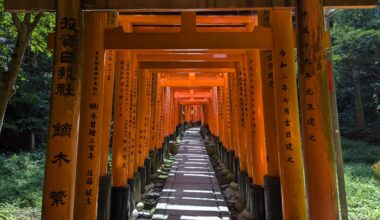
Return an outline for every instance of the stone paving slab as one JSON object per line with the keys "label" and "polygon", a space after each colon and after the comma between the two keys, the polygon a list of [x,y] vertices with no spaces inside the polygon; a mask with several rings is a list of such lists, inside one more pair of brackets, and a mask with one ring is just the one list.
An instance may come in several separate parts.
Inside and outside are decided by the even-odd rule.
{"label": "stone paving slab", "polygon": [[222,194],[212,166],[203,143],[200,137],[199,128],[192,128],[185,132],[184,136],[173,166],[166,181],[161,197],[158,202],[156,208],[156,212],[152,219],[165,219],[174,220],[178,219],[189,220],[226,220],[230,219],[230,213],[227,207]]}

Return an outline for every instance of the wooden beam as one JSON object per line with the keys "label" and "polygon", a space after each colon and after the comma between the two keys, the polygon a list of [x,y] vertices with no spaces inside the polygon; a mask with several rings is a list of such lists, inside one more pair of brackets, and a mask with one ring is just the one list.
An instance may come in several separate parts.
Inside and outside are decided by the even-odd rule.
{"label": "wooden beam", "polygon": [[201,73],[188,72],[184,73],[166,73],[162,74],[162,78],[170,78],[174,79],[183,78],[189,78],[190,73],[193,73],[198,80],[198,78],[207,79],[214,79],[218,77],[221,77],[220,73]]}
{"label": "wooden beam", "polygon": [[194,91],[194,93],[206,93],[204,94],[209,93],[210,95],[210,89],[206,88],[195,89],[183,88],[173,88],[174,93],[188,93],[192,91]]}
{"label": "wooden beam", "polygon": [[235,72],[235,68],[216,68],[218,69],[202,68],[195,69],[193,68],[178,68],[174,69],[152,69],[157,73],[183,73],[187,72],[204,73],[233,73]]}
{"label": "wooden beam", "polygon": [[[121,15],[119,19],[119,23],[130,23],[133,25],[145,25],[149,24],[162,25],[181,25],[181,16],[173,15],[143,15],[145,16],[137,15]],[[197,15],[196,20],[197,25],[208,25],[212,24],[217,25],[229,25],[233,24],[238,25],[242,25],[251,23],[255,23],[257,18],[255,15],[243,16],[212,16]]]}
{"label": "wooden beam", "polygon": [[176,94],[175,92],[174,98],[178,99],[179,98],[209,98],[212,96],[209,93],[205,94],[192,94],[194,95],[188,94]]}
{"label": "wooden beam", "polygon": [[228,61],[233,62],[237,62],[242,60],[242,55],[234,54],[230,54],[221,53],[217,54],[197,54],[193,55],[179,54],[137,54],[137,60],[140,61],[182,61],[180,62],[187,61],[189,62],[194,61],[205,61],[220,62],[224,62]]}
{"label": "wooden beam", "polygon": [[[187,10],[198,11],[221,11],[256,10],[268,10],[276,8],[282,8],[293,9],[295,5],[295,0],[286,1],[282,0],[272,0],[272,2],[268,0],[249,0],[245,1],[239,0],[206,0],[202,1],[192,0],[185,1],[181,0],[120,0],[111,2],[108,0],[86,0],[83,4],[83,9],[93,11],[127,11],[131,12],[178,11],[183,11]],[[31,11],[55,11],[56,7],[56,3],[55,0],[6,0],[5,9],[7,11],[16,11],[20,12]],[[378,1],[376,0],[324,0],[324,6],[331,8],[364,8],[377,7]]]}
{"label": "wooden beam", "polygon": [[182,105],[198,105],[208,103],[209,99],[208,98],[205,98],[201,99],[179,99],[179,103]]}
{"label": "wooden beam", "polygon": [[233,33],[124,33],[122,28],[117,28],[106,30],[105,47],[107,49],[128,49],[132,50],[139,49],[272,49],[272,33],[270,29],[262,29],[253,32]]}
{"label": "wooden beam", "polygon": [[183,88],[202,87],[207,87],[224,86],[224,83],[222,79],[208,80],[176,80],[164,79],[160,81],[160,85],[163,87],[178,87]]}
{"label": "wooden beam", "polygon": [[[151,32],[149,33],[156,32],[180,32],[182,28],[178,27],[171,27],[153,26],[133,26],[132,28],[132,32],[136,33],[147,32]],[[199,25],[196,29],[197,32],[246,32],[248,31],[247,27],[243,26],[229,27],[220,26],[222,27],[210,27],[204,26],[206,27],[199,27]]]}
{"label": "wooden beam", "polygon": [[[149,33],[154,33],[171,32],[179,33],[181,29],[180,27],[176,28],[168,27],[154,27],[151,30],[152,27],[138,27],[135,30],[136,26],[133,30],[133,32],[144,33],[148,34]],[[244,28],[237,27],[239,28],[221,27],[216,28],[214,27],[210,28],[206,27],[200,27],[202,28],[197,27],[197,32],[214,33],[220,33],[218,32],[225,33],[231,32],[240,33],[245,32],[247,28],[243,27]],[[50,33],[49,32],[47,41],[48,43],[48,49],[50,50],[54,50],[54,43],[55,35],[54,33]],[[326,40],[325,44],[328,49],[331,45],[330,44],[330,34],[329,32],[325,32],[325,36],[326,35],[324,39]],[[293,33],[294,37],[294,42],[296,46],[296,32]],[[222,60],[217,57],[213,57],[216,59],[213,61],[218,61]],[[226,51],[227,54],[231,51]],[[241,49],[245,49],[243,48],[238,48]],[[197,48],[193,48],[191,49],[195,49]],[[105,44],[107,43],[106,41]]]}
{"label": "wooden beam", "polygon": [[142,69],[148,69],[152,70],[159,69],[211,69],[219,69],[230,68],[234,68],[235,66],[233,62],[140,62],[139,64],[139,68]]}
{"label": "wooden beam", "polygon": [[378,1],[376,0],[324,0],[324,6],[325,8],[342,9],[357,9],[370,8],[374,8],[378,6]]}

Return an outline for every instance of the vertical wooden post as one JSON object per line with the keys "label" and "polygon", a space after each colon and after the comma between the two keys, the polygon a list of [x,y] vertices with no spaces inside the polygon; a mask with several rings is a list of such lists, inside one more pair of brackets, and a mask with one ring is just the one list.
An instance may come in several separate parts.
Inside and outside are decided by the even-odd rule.
{"label": "vertical wooden post", "polygon": [[[234,149],[239,160],[241,159],[241,142],[239,130],[239,103],[237,87],[236,83],[236,73],[232,73],[230,74],[229,75],[228,81],[229,89],[229,94],[231,94],[231,113],[232,139],[234,147]],[[240,165],[240,161],[238,161],[239,163],[234,165]],[[235,181],[236,179],[237,173],[235,173]],[[235,172],[237,172],[238,167],[237,166]]]}
{"label": "vertical wooden post", "polygon": [[305,185],[304,178],[301,141],[299,119],[297,89],[296,80],[294,48],[294,39],[292,25],[292,16],[290,10],[273,10],[271,17],[273,29],[274,43],[273,55],[274,61],[274,77],[277,123],[277,132],[279,148],[280,172],[283,212],[284,219],[306,219]]}
{"label": "vertical wooden post", "polygon": [[[268,175],[276,177],[279,177],[280,173],[279,169],[277,137],[276,121],[276,117],[271,117],[276,114],[275,107],[274,81],[273,62],[273,56],[272,51],[268,50],[269,51],[260,51],[260,60],[261,72],[262,86],[263,108],[263,117],[265,129],[265,136],[267,156],[268,159],[267,162]],[[270,25],[270,11],[260,11],[258,17],[260,26],[269,27]]]}
{"label": "vertical wooden post", "polygon": [[162,147],[161,146],[162,141],[161,137],[162,119],[162,112],[163,98],[163,90],[159,83],[160,82],[161,74],[158,73],[157,78],[157,85],[156,89],[157,97],[155,112],[156,112],[156,126],[154,130],[156,131],[155,146],[155,150],[157,150]]}
{"label": "vertical wooden post", "polygon": [[[111,175],[108,175],[109,151],[110,147],[111,125],[113,105],[113,99],[108,97],[113,97],[114,95],[115,67],[116,51],[108,50],[105,53],[103,93],[103,117],[102,126],[103,124],[101,142],[100,148],[101,148],[99,189],[98,208],[98,220],[109,219],[110,209],[110,195],[111,179]],[[107,27],[110,28],[117,26],[118,13],[112,12],[107,12]]]}
{"label": "vertical wooden post", "polygon": [[128,146],[127,131],[125,125],[128,119],[127,103],[129,98],[126,92],[131,89],[131,84],[129,79],[131,74],[131,56],[130,52],[126,51],[118,51],[116,61],[117,61],[116,66],[115,94],[114,101],[114,126],[112,150],[112,187],[122,187],[127,185],[128,177]]}
{"label": "vertical wooden post", "polygon": [[[225,99],[225,109],[224,107],[225,113],[224,112],[225,117],[224,121],[225,119],[224,125],[225,123],[226,141],[226,147],[231,151],[233,151],[231,141],[231,132],[232,134],[231,127],[231,114],[230,97],[228,81],[228,73],[224,73],[223,75],[224,81],[223,91]],[[202,107],[201,112],[201,116],[203,122],[203,114]]]}
{"label": "vertical wooden post", "polygon": [[82,79],[81,106],[78,148],[78,155],[76,179],[76,188],[74,214],[74,219],[97,219],[97,209],[100,166],[101,149],[100,146],[102,134],[103,110],[104,50],[103,44],[104,38],[104,31],[106,24],[106,13],[92,12],[88,12],[84,14],[84,56],[83,65],[84,67]]}
{"label": "vertical wooden post", "polygon": [[157,117],[157,110],[156,112],[158,99],[157,95],[158,79],[158,74],[156,73],[152,73],[152,83],[151,102],[151,109],[152,107],[151,114],[151,124],[149,129],[151,133],[150,135],[149,144],[149,148],[150,150],[154,150],[156,147],[156,141],[155,141],[157,137],[156,131]]}
{"label": "vertical wooden post", "polygon": [[196,32],[196,12],[194,11],[190,12],[182,12],[181,15],[181,32]]}
{"label": "vertical wooden post", "polygon": [[218,112],[218,100],[217,87],[214,87],[211,89],[212,99],[211,105],[212,104],[211,108],[210,108],[212,116],[212,130],[214,135],[218,137],[219,135],[218,116],[217,118]]}
{"label": "vertical wooden post", "polygon": [[[266,157],[267,175],[264,176],[264,192],[266,216],[266,220],[279,219],[283,219],[282,214],[282,207],[280,181],[279,158],[278,154],[279,150],[277,140],[277,132],[276,109],[274,85],[273,56],[271,49],[267,51],[260,51],[260,61],[255,61],[260,63],[261,73],[261,89],[262,95],[260,96],[262,99],[262,118],[264,125],[264,130],[266,153]],[[258,14],[258,22],[260,27],[270,27],[270,11],[260,11]]]}
{"label": "vertical wooden post", "polygon": [[225,141],[224,124],[225,120],[224,119],[224,98],[222,90],[224,88],[220,87],[217,87],[217,99],[218,97],[217,103],[218,113],[216,117],[219,119],[218,129],[219,131],[219,135],[220,141],[223,145],[225,148]]}
{"label": "vertical wooden post", "polygon": [[130,83],[131,83],[130,102],[131,102],[129,106],[130,108],[130,112],[129,135],[129,141],[131,152],[129,162],[129,168],[130,176],[133,176],[135,172],[137,172],[138,167],[137,158],[137,150],[138,152],[137,145],[137,139],[136,135],[137,131],[137,119],[138,115],[137,104],[139,80],[139,74],[140,70],[139,70],[137,61],[135,55],[132,55],[131,60],[132,58],[131,64],[132,64],[131,68]]}
{"label": "vertical wooden post", "polygon": [[[256,163],[255,158],[254,152],[257,148],[256,139],[257,141],[255,128],[256,126],[255,119],[255,115],[251,113],[254,109],[254,103],[250,101],[254,100],[254,89],[251,84],[251,78],[255,76],[250,76],[251,73],[248,65],[247,54],[244,54],[241,65],[241,73],[240,71],[241,76],[239,79],[239,83],[240,87],[239,92],[240,96],[243,95],[243,99],[240,98],[240,107],[243,114],[240,120],[245,120],[245,128],[244,128],[246,135],[246,152],[245,150],[247,164],[247,168],[248,176],[252,179],[258,170],[254,170],[254,163]],[[244,106],[244,108],[241,107]]]}
{"label": "vertical wooden post", "polygon": [[324,19],[322,0],[297,0],[297,11],[298,29],[297,27],[299,68],[300,76],[300,96],[302,117],[301,120],[302,123],[305,167],[309,216],[310,219],[339,219],[337,198],[336,179],[335,156],[333,141],[332,124],[330,102],[330,97],[328,71],[326,55]]}
{"label": "vertical wooden post", "polygon": [[[112,113],[113,99],[108,97],[113,97],[114,91],[115,71],[115,67],[116,51],[108,50],[105,53],[105,62],[104,75],[105,73],[103,95],[105,97],[103,100],[103,123],[102,121],[103,126],[101,142],[101,156],[100,171],[100,175],[103,176],[107,174],[108,166],[108,160],[110,144],[110,136]],[[117,21],[118,15],[116,13],[109,12],[107,15],[107,27],[109,28],[117,26]]]}
{"label": "vertical wooden post", "polygon": [[248,172],[248,168],[247,164],[248,160],[248,155],[247,148],[249,143],[248,140],[249,125],[248,110],[248,104],[246,99],[247,97],[247,81],[246,74],[241,62],[236,63],[236,87],[235,91],[238,97],[238,119],[239,133],[240,139],[239,143],[240,151],[240,168],[242,172]]}
{"label": "vertical wooden post", "polygon": [[[331,79],[330,91],[331,93],[330,97],[330,101],[332,121],[332,125],[333,133],[336,164],[337,180],[337,186],[338,190],[339,202],[340,218],[343,220],[348,220],[348,216],[347,203],[344,174],[344,167],[341,142],[341,137],[339,125],[338,109],[337,104],[336,87],[335,82],[336,84],[336,75],[334,75],[333,71],[332,54],[330,33],[328,39],[326,39],[329,43],[330,47],[327,51],[328,68],[329,76]],[[325,18],[326,31],[330,32],[329,18],[326,14],[329,10],[325,9]]]}
{"label": "vertical wooden post", "polygon": [[72,0],[57,0],[57,7],[54,61],[51,101],[51,108],[48,132],[48,144],[46,156],[45,176],[42,213],[42,219],[48,220],[53,219],[73,219],[75,186],[78,134],[78,126],[80,99],[80,79],[82,68],[82,15],[80,2]]}
{"label": "vertical wooden post", "polygon": [[263,95],[263,85],[261,65],[260,58],[260,51],[256,50],[252,51],[248,51],[247,56],[249,76],[251,103],[251,131],[254,143],[252,144],[253,150],[254,173],[253,178],[254,184],[258,185],[263,186],[264,182],[264,177],[267,173],[267,162],[266,143],[265,130],[266,130],[264,122],[264,107],[263,103],[265,99]]}
{"label": "vertical wooden post", "polygon": [[143,159],[147,158],[149,153],[149,141],[151,130],[150,132],[151,117],[152,105],[151,101],[152,97],[152,72],[148,71],[146,71],[146,81],[146,85],[145,90],[143,95],[144,99],[144,117],[142,118],[144,122],[144,128],[143,126],[144,136],[144,148]]}
{"label": "vertical wooden post", "polygon": [[175,125],[175,119],[174,121],[175,116],[174,109],[174,91],[175,90],[171,89],[170,94],[170,101],[169,118],[170,119],[169,122],[170,122],[169,127],[169,136],[173,134],[174,129]]}
{"label": "vertical wooden post", "polygon": [[164,93],[165,89],[161,86],[158,86],[158,95],[160,98],[160,104],[158,107],[159,111],[159,115],[158,132],[159,135],[157,141],[157,146],[161,149],[162,149],[162,145],[164,136],[164,127],[163,129],[164,121],[164,108],[165,102]]}
{"label": "vertical wooden post", "polygon": [[169,87],[165,87],[164,96],[164,110],[163,114],[164,118],[164,122],[163,126],[164,132],[164,137],[167,137],[169,135],[169,131],[168,128],[170,124],[169,122],[170,118],[169,119],[170,102],[170,94],[171,88]]}
{"label": "vertical wooden post", "polygon": [[146,145],[145,141],[146,135],[146,129],[145,127],[147,118],[147,112],[151,113],[150,112],[149,109],[146,109],[147,105],[147,92],[149,84],[149,72],[145,70],[143,70],[139,73],[140,75],[138,83],[138,94],[137,98],[138,98],[137,104],[138,102],[137,110],[138,114],[137,121],[137,130],[136,134],[137,148],[137,163],[140,168],[144,166],[144,158],[146,150]]}
{"label": "vertical wooden post", "polygon": [[128,185],[128,179],[129,175],[128,170],[130,150],[128,146],[128,120],[129,114],[128,110],[129,94],[131,90],[130,76],[131,74],[131,54],[127,51],[118,51],[116,55],[116,69],[114,103],[114,122],[112,152],[112,178],[111,201],[110,219],[123,219],[128,218],[129,212],[128,208],[130,189]]}

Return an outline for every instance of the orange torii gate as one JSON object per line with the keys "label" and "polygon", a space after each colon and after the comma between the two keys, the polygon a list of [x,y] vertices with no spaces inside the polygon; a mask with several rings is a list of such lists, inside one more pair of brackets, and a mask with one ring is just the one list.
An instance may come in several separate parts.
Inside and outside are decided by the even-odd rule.
{"label": "orange torii gate", "polygon": [[[112,105],[114,109],[112,179],[111,219],[128,218],[128,204],[133,205],[143,190],[153,164],[162,159],[169,140],[173,140],[177,126],[181,121],[183,106],[188,106],[186,121],[201,121],[211,132],[220,156],[234,173],[240,185],[240,190],[255,219],[317,219],[346,219],[344,194],[338,194],[336,179],[335,150],[332,127],[326,53],[327,42],[324,25],[323,8],[361,8],[377,6],[377,0],[305,0],[241,1],[237,0],[207,1],[201,4],[197,1],[101,0],[36,0],[32,1],[12,0],[6,2],[6,11],[57,11],[57,23],[54,44],[55,62],[53,72],[51,113],[50,118],[42,219],[94,219],[101,215],[106,220],[107,213],[97,212],[98,201],[107,200],[107,195],[98,194],[99,182],[103,182],[107,173]],[[198,16],[193,12],[200,11],[230,11],[241,10],[258,11],[256,16]],[[187,11],[178,16],[165,16],[145,15],[141,16],[117,15],[121,11]],[[297,90],[294,56],[294,48],[298,48],[298,56],[300,91]],[[292,9],[296,11],[297,19],[296,41],[293,34]],[[170,24],[174,27],[154,27],[154,24]],[[180,93],[176,91],[185,90],[191,94]],[[339,213],[338,202],[343,204]],[[198,89],[204,92],[190,92]],[[215,24],[221,27],[208,27]],[[113,79],[115,74],[115,92]]]}

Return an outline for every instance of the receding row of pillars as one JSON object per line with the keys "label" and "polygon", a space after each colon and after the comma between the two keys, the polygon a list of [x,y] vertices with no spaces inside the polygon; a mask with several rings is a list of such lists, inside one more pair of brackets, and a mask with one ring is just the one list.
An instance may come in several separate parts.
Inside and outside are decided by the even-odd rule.
{"label": "receding row of pillars", "polygon": [[[215,139],[220,152],[228,152],[228,158],[235,158],[234,168],[244,193],[252,185],[253,195],[247,203],[255,205],[255,219],[338,219],[340,215],[336,180],[335,149],[332,130],[332,115],[330,105],[330,83],[327,65],[322,4],[320,0],[302,1],[297,9],[298,57],[299,73],[297,77],[293,36],[292,12],[288,10],[276,10],[259,13],[259,25],[273,27],[273,49],[269,51],[248,50],[241,62],[236,64],[236,73],[224,73],[224,86],[212,88],[209,103],[201,107],[199,116]],[[98,12],[85,12],[83,18],[79,1],[57,1],[57,24],[55,46],[55,61],[53,75],[51,108],[43,204],[43,219],[96,219],[98,215],[99,180],[108,175],[108,160],[112,111],[113,115],[112,158],[112,183],[113,207],[124,206],[122,197],[131,192],[130,186],[139,175],[138,180],[145,181],[153,160],[162,157],[164,148],[176,130],[176,125],[181,122],[181,106],[174,98],[174,91],[170,88],[163,88],[158,85],[159,74],[139,69],[133,54],[127,51],[103,51],[104,28],[117,26],[117,14]],[[118,219],[126,213],[111,212],[111,218]]]}
{"label": "receding row of pillars", "polygon": [[[134,55],[129,51],[105,51],[103,45],[105,28],[117,26],[117,13],[87,12],[82,17],[78,1],[58,1],[57,23],[55,49],[55,61],[53,73],[51,108],[47,154],[42,215],[42,219],[127,219],[133,209],[134,204],[142,198],[138,197],[145,191],[145,185],[150,183],[150,176],[159,166],[168,152],[169,141],[173,140],[177,129],[176,125],[180,123],[180,118],[174,116],[180,105],[175,102],[173,89],[159,86],[160,74],[139,69]],[[110,173],[108,158],[110,146],[112,146],[112,168]]]}
{"label": "receding row of pillars", "polygon": [[[226,164],[236,164],[229,167],[236,173],[236,179],[239,183],[242,194],[246,199],[247,208],[251,209],[254,219],[346,219],[347,215],[340,205],[345,203],[345,197],[338,195],[344,191],[338,190],[337,175],[342,170],[337,170],[337,156],[335,152],[340,146],[335,146],[333,128],[333,110],[330,105],[333,94],[332,87],[331,72],[328,68],[329,62],[326,55],[324,16],[320,1],[302,1],[297,12],[298,63],[295,59],[293,33],[292,12],[287,10],[274,10],[270,12],[259,12],[259,25],[272,27],[274,49],[269,51],[249,50],[236,68],[236,72],[225,76],[224,86],[212,89],[212,101],[207,107],[206,127],[221,158]],[[298,64],[299,74],[295,75]]]}

